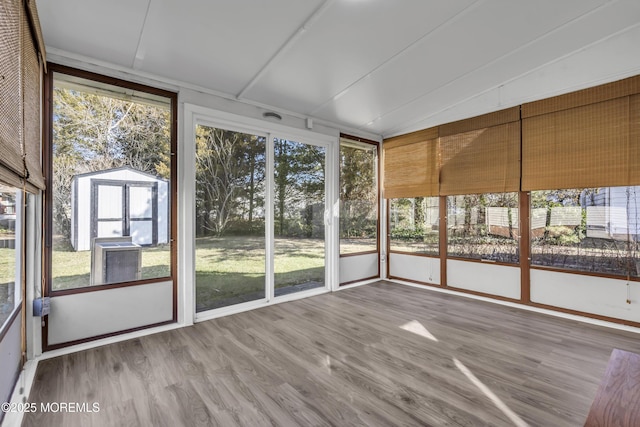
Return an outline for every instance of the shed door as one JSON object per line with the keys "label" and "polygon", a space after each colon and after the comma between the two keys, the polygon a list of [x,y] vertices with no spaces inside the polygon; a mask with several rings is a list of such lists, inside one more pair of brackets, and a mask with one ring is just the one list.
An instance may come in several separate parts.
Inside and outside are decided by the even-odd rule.
{"label": "shed door", "polygon": [[92,190],[91,195],[92,201],[92,218],[91,237],[106,237],[131,236],[134,243],[141,245],[156,245],[158,240],[157,215],[158,210],[157,189],[157,183],[149,182],[126,182],[107,180],[92,180]]}

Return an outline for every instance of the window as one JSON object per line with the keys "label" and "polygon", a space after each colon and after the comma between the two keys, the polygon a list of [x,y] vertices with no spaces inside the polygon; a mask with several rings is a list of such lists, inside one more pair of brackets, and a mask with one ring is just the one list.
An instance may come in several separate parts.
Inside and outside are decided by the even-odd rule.
{"label": "window", "polygon": [[[50,274],[52,291],[57,291],[98,285],[163,279],[169,280],[172,273],[171,249],[173,236],[172,216],[175,158],[173,119],[175,95],[159,90],[60,67],[54,65],[52,81],[52,140],[50,144],[50,210],[52,226]],[[107,84],[105,79],[118,85]]]}
{"label": "window", "polygon": [[377,145],[363,143],[341,138],[340,147],[340,255],[377,251],[378,247],[377,235],[378,231],[378,203],[377,180]]}
{"label": "window", "polygon": [[21,230],[23,222],[21,204],[21,193],[14,188],[0,184],[0,330],[4,329],[5,324],[22,301],[21,294]]}
{"label": "window", "polygon": [[640,186],[591,188],[535,191],[531,192],[531,251],[532,265],[628,277],[640,277]]}
{"label": "window", "polygon": [[439,197],[418,197],[416,198],[401,198],[389,200],[389,216],[390,250],[397,252],[406,252],[431,255],[439,255]]}
{"label": "window", "polygon": [[485,260],[508,263],[518,263],[519,258],[518,249],[518,232],[519,228],[518,205],[518,193],[490,193],[470,195],[447,196],[447,228],[448,256]]}

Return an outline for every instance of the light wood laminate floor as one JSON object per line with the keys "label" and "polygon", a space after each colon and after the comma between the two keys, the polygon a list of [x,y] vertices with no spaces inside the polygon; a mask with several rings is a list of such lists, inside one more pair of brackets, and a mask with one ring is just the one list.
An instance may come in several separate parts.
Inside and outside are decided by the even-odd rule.
{"label": "light wood laminate floor", "polygon": [[485,425],[578,426],[584,423],[613,348],[640,353],[640,335],[609,329],[465,298],[384,282],[263,308],[175,330],[42,361],[38,367],[29,402],[98,402],[101,410],[96,413],[36,413],[25,416],[23,426],[219,426],[406,425]]}

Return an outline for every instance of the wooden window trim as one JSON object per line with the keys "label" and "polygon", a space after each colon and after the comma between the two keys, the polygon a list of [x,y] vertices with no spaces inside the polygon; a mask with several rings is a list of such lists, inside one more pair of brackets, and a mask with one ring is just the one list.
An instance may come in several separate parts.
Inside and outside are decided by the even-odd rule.
{"label": "wooden window trim", "polygon": [[[171,114],[169,123],[171,127],[170,141],[171,161],[170,188],[170,215],[171,221],[169,241],[170,245],[170,275],[165,277],[148,279],[120,283],[61,290],[53,290],[51,272],[52,265],[53,235],[52,190],[50,186],[44,193],[44,216],[43,257],[45,284],[44,295],[53,297],[99,291],[171,281],[173,288],[173,319],[170,323],[177,320],[177,177],[177,136],[178,116],[177,93],[137,83],[53,63],[48,63],[48,72],[44,80],[43,103],[44,114],[43,118],[44,150],[43,161],[47,182],[52,182],[53,171],[52,164],[53,124],[52,120],[53,106],[53,77],[54,73],[64,74],[111,85],[164,97],[170,101]],[[44,342],[44,349],[49,350],[54,349]],[[43,333],[43,341],[47,334]],[[71,345],[65,342],[64,346]],[[89,340],[97,339],[94,337]]]}
{"label": "wooden window trim", "polygon": [[422,257],[433,258],[440,258],[440,255],[438,254],[417,253],[415,252],[401,251],[390,249],[388,253],[390,254],[394,254],[412,256]]}
{"label": "wooden window trim", "polygon": [[457,256],[451,256],[447,255],[447,260],[451,260],[469,262],[482,264],[489,265],[494,265],[511,267],[515,267],[519,268],[521,263],[512,263],[482,259],[474,258],[468,258]]}
{"label": "wooden window trim", "polygon": [[340,258],[346,258],[355,256],[368,255],[372,254],[376,254],[379,252],[376,248],[376,250],[372,250],[356,252],[342,254],[341,252],[340,256],[339,254]]}
{"label": "wooden window trim", "polygon": [[[339,258],[346,257],[370,254],[375,253],[380,253],[380,233],[381,229],[380,222],[380,207],[381,185],[381,171],[380,148],[380,144],[379,142],[359,137],[344,133],[340,133],[339,137],[357,142],[374,146],[375,148],[377,160],[376,169],[376,228],[376,249],[344,254],[340,253],[340,244],[339,247]],[[380,261],[377,269],[379,273],[377,277],[380,277]]]}

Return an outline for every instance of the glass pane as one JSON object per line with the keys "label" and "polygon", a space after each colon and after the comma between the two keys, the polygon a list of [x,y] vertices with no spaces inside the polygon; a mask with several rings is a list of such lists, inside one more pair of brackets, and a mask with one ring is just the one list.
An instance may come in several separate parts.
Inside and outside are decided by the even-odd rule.
{"label": "glass pane", "polygon": [[[93,278],[104,277],[107,271],[91,271],[93,230],[100,236],[112,237],[127,234],[131,227],[132,212],[135,216],[147,211],[148,192],[143,189],[142,194],[124,198],[124,189],[132,183],[145,182],[158,186],[158,209],[156,221],[158,230],[162,230],[155,245],[141,248],[142,279],[168,278],[171,271],[170,240],[170,223],[171,129],[171,99],[58,73],[54,73],[52,126],[53,130],[52,159],[53,241],[51,271],[52,289],[57,290],[90,286]],[[122,221],[100,221],[100,219],[119,219]]]}
{"label": "glass pane", "polygon": [[518,193],[486,193],[484,194],[452,196],[447,196],[447,227],[448,255],[452,256],[475,259],[481,259],[507,263],[519,263],[518,241],[519,217],[518,207],[519,203]]}
{"label": "glass pane", "polygon": [[274,184],[275,188],[274,213],[275,245],[274,264],[276,296],[325,286],[325,228],[324,221],[325,199],[325,161],[326,153],[324,148],[282,139],[274,139]]}
{"label": "glass pane", "polygon": [[435,255],[439,255],[439,197],[421,197],[419,198],[402,198],[389,200],[390,251]]}
{"label": "glass pane", "polygon": [[153,244],[153,221],[149,220],[144,221],[139,220],[135,221],[131,221],[130,226],[130,234],[132,238],[133,242],[139,245],[149,245]]}
{"label": "glass pane", "polygon": [[377,188],[377,160],[376,153],[377,147],[369,144],[357,145],[350,142],[341,143],[340,148],[340,254],[348,254],[361,252],[374,251],[378,250],[377,239],[378,211]]}
{"label": "glass pane", "polygon": [[130,218],[142,219],[143,218],[152,218],[153,198],[153,190],[151,187],[131,186],[129,188],[129,199],[130,203],[129,208]]}
{"label": "glass pane", "polygon": [[121,219],[123,214],[122,208],[123,196],[123,186],[118,186],[98,185],[97,204],[97,219]]}
{"label": "glass pane", "polygon": [[21,295],[20,288],[21,284],[20,275],[20,232],[16,233],[16,226],[22,223],[22,218],[19,217],[21,210],[17,207],[20,202],[20,196],[16,189],[4,186],[0,184],[0,330],[4,324],[21,301]]}
{"label": "glass pane", "polygon": [[640,185],[627,187],[613,187],[533,191],[531,195],[531,251],[532,265],[621,276],[640,277]]}
{"label": "glass pane", "polygon": [[98,221],[97,226],[97,237],[117,237],[123,235],[122,230],[122,221]]}
{"label": "glass pane", "polygon": [[265,192],[266,142],[265,137],[202,126],[196,126],[196,243],[196,308],[197,312],[265,298]]}

